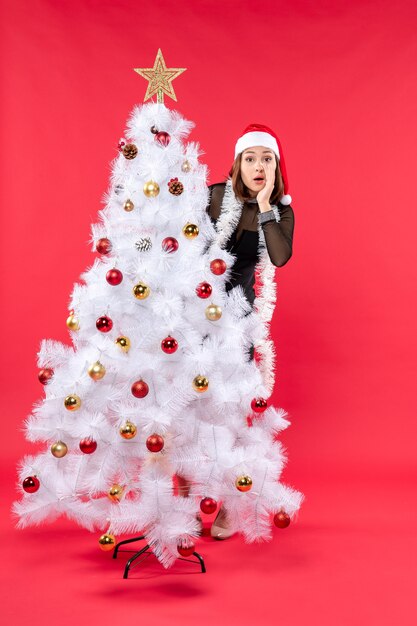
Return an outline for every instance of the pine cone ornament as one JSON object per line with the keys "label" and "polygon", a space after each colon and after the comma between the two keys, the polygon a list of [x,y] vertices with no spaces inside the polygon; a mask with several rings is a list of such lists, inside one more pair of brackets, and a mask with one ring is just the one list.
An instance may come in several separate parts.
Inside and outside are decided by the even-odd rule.
{"label": "pine cone ornament", "polygon": [[140,251],[147,251],[151,249],[152,245],[152,243],[150,237],[141,237],[135,244],[136,248]]}
{"label": "pine cone ornament", "polygon": [[138,150],[136,145],[132,143],[128,143],[123,146],[122,151],[123,154],[126,159],[130,160],[134,159],[137,155],[138,154]]}
{"label": "pine cone ornament", "polygon": [[168,185],[170,193],[177,196],[183,193],[184,189],[184,187],[182,183],[177,179],[179,178],[173,178],[169,181]]}

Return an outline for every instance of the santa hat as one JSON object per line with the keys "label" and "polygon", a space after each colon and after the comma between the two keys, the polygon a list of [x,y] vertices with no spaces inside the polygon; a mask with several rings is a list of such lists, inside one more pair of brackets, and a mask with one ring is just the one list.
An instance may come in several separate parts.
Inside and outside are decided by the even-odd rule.
{"label": "santa hat", "polygon": [[284,186],[284,194],[280,200],[280,204],[288,205],[292,202],[292,198],[288,193],[288,181],[284,158],[282,148],[279,140],[276,134],[267,126],[260,124],[251,124],[244,129],[235,146],[235,160],[239,153],[251,147],[258,146],[262,146],[270,149],[275,152],[279,160],[279,164]]}

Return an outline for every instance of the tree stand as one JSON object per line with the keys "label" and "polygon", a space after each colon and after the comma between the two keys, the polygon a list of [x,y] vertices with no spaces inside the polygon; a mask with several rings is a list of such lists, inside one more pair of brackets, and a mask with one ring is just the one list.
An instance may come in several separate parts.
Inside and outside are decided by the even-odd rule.
{"label": "tree stand", "polygon": [[[146,544],[143,548],[134,554],[127,562],[125,566],[123,578],[127,580],[131,566],[134,562],[136,560],[142,556],[144,557],[138,562],[142,561],[153,553],[150,549],[150,545]],[[130,539],[124,540],[116,544],[113,554],[113,558],[116,559],[119,552],[120,546],[142,540],[146,538],[144,534],[143,536],[135,537]],[[193,551],[193,555],[197,559],[190,559],[183,557],[177,557],[181,560],[188,561],[192,563],[199,563],[201,567],[201,572],[206,574],[206,570],[203,558],[199,553]]]}

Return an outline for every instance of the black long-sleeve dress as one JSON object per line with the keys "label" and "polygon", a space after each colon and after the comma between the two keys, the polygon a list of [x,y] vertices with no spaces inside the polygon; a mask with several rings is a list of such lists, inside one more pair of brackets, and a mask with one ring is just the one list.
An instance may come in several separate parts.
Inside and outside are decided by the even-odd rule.
{"label": "black long-sleeve dress", "polygon": [[[255,297],[254,287],[255,281],[255,268],[259,260],[259,253],[258,248],[259,242],[258,223],[259,207],[256,200],[244,202],[240,219],[236,228],[226,245],[226,249],[236,257],[230,278],[226,285],[227,292],[237,285],[241,285],[249,302],[253,305]],[[274,219],[262,225],[267,250],[272,263],[276,266],[283,266],[290,258],[292,254],[294,223],[294,213],[290,205],[278,204],[280,219],[279,223]],[[209,186],[209,202],[206,209],[214,225],[220,215],[226,183],[218,183]]]}

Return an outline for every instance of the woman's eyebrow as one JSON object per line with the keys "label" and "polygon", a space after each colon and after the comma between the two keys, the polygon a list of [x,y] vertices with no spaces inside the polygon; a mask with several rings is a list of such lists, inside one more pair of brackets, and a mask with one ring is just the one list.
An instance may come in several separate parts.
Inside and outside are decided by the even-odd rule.
{"label": "woman's eyebrow", "polygon": [[[251,150],[249,150],[244,152],[245,156],[247,154],[255,154],[255,152]],[[272,151],[268,149],[269,150],[264,150],[263,153],[267,153],[272,154]]]}

